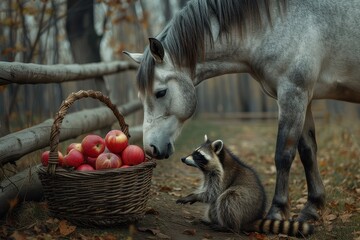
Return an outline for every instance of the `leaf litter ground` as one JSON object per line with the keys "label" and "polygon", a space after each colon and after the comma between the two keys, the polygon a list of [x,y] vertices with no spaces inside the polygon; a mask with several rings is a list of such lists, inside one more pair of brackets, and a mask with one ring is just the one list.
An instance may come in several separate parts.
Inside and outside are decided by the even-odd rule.
{"label": "leaf litter ground", "polygon": [[[1,221],[2,225],[0,229],[0,239],[79,239],[83,240],[142,239],[202,239],[294,239],[286,236],[267,235],[252,233],[236,234],[229,232],[217,232],[202,223],[201,219],[205,208],[204,204],[198,203],[191,205],[178,205],[174,202],[180,197],[189,194],[197,188],[201,181],[201,176],[199,170],[186,166],[179,159],[188,154],[203,141],[204,133],[211,139],[223,139],[226,145],[238,156],[257,170],[267,191],[269,204],[273,193],[275,178],[274,155],[276,139],[277,125],[276,121],[205,121],[198,119],[192,121],[186,125],[176,144],[176,152],[170,159],[157,162],[157,166],[154,171],[150,198],[148,202],[148,208],[144,219],[135,224],[125,225],[116,228],[94,229],[76,227],[67,221],[55,219],[48,217],[46,203],[24,203]],[[360,240],[360,135],[360,127],[359,120],[330,122],[325,119],[317,119],[318,160],[327,195],[327,203],[320,220],[314,223],[317,232],[308,239],[349,239]],[[290,186],[291,208],[292,216],[295,217],[306,202],[306,183],[300,159],[297,155],[291,170]]]}

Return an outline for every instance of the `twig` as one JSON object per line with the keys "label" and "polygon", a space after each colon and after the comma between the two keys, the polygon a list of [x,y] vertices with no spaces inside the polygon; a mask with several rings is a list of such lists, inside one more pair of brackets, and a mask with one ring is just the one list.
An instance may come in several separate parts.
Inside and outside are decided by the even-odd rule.
{"label": "twig", "polygon": [[[8,176],[6,174],[4,170],[3,165],[0,166],[0,167],[2,171],[4,176],[6,179],[7,180],[17,189],[18,192],[19,190],[19,189],[16,185],[16,184],[12,182]],[[3,191],[5,188],[6,187],[1,187],[2,193]]]}

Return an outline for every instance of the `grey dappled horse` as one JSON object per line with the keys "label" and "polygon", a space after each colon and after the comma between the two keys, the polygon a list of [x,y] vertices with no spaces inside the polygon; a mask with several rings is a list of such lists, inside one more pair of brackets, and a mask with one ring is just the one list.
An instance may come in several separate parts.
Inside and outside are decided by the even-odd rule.
{"label": "grey dappled horse", "polygon": [[289,172],[297,148],[305,171],[308,190],[308,201],[297,219],[304,220],[319,218],[317,211],[325,205],[325,195],[324,188],[318,168],[316,157],[317,147],[311,105],[312,99],[335,99],[353,102],[360,102],[360,0],[200,0],[189,2],[185,8],[177,14],[162,32],[155,39],[151,37],[149,46],[142,54],[124,52],[140,64],[137,77],[140,96],[144,106],[143,143],[147,154],[159,159],[168,158],[174,151],[173,144],[184,122],[192,116],[196,107],[195,86],[209,78],[229,73],[248,73],[257,80],[266,94],[277,99],[279,111],[278,132],[275,157],[277,173],[275,194],[267,217],[277,219],[289,218],[288,190]]}

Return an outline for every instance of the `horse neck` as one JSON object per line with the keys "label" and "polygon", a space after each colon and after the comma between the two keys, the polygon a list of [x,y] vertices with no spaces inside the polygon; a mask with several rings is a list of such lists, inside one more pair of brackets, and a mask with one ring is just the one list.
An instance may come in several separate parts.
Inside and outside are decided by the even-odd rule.
{"label": "horse neck", "polygon": [[[204,80],[214,77],[226,74],[235,73],[247,73],[251,71],[249,60],[251,49],[247,47],[247,38],[241,38],[237,36],[238,39],[232,41],[232,43],[224,38],[222,42],[218,40],[213,43],[215,44],[211,47],[207,44],[205,45],[209,46],[205,50],[205,59],[197,63],[196,72],[194,81],[195,85],[196,85]],[[235,36],[229,36],[231,37],[237,37]],[[252,41],[254,42],[254,38]]]}
{"label": "horse neck", "polygon": [[[265,19],[262,24],[262,27],[248,29],[241,33],[235,30],[234,30],[227,36],[217,37],[219,30],[213,27],[212,28],[212,38],[216,39],[211,45],[209,35],[205,39],[206,43],[205,46],[204,59],[203,59],[197,63],[194,83],[195,86],[204,80],[221,75],[233,73],[248,73],[252,74],[252,69],[250,64],[253,54],[263,41],[263,36],[266,32],[271,31],[271,24]],[[279,17],[278,13],[273,13],[273,18]],[[218,26],[218,23],[214,22],[212,26]]]}

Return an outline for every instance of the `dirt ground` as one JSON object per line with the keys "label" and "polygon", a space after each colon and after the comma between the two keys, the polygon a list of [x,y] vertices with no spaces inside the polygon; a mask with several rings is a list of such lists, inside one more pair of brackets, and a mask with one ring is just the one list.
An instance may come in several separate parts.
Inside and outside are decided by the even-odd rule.
{"label": "dirt ground", "polygon": [[[74,226],[67,222],[69,230],[66,234],[60,232],[59,220],[48,218],[46,204],[42,203],[30,203],[24,204],[8,218],[2,221],[3,225],[0,229],[0,239],[129,239],[168,239],[183,240],[192,239],[196,240],[217,239],[295,239],[284,236],[268,236],[260,234],[237,234],[226,232],[216,232],[201,222],[205,205],[200,203],[196,203],[192,205],[179,205],[175,203],[178,198],[194,191],[201,182],[201,173],[197,170],[181,163],[180,158],[188,154],[202,142],[205,134],[211,139],[223,139],[225,143],[233,152],[258,171],[268,195],[268,201],[271,202],[275,180],[275,169],[273,160],[277,127],[276,121],[204,121],[200,119],[192,121],[186,125],[176,144],[176,153],[169,159],[156,162],[157,166],[154,170],[150,198],[148,202],[148,211],[144,218],[135,224],[121,226],[117,228],[99,229],[87,229]],[[337,121],[331,122],[326,119],[317,120],[318,158],[320,169],[327,190],[327,203],[320,220],[314,223],[317,232],[308,239],[360,239],[360,162],[360,127],[359,120],[349,121]],[[297,156],[292,167],[290,183],[291,209],[292,214],[296,216],[306,200],[306,184],[301,164]]]}

